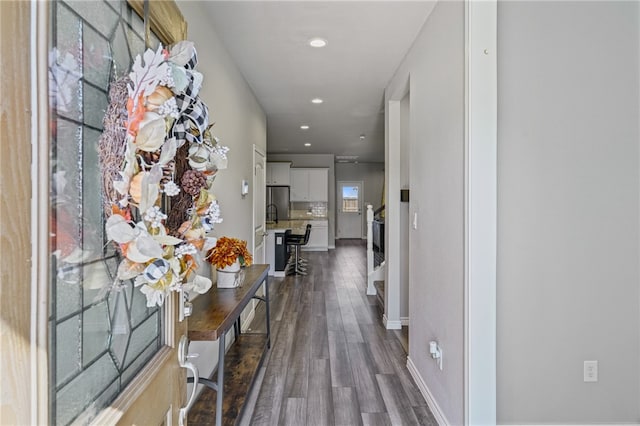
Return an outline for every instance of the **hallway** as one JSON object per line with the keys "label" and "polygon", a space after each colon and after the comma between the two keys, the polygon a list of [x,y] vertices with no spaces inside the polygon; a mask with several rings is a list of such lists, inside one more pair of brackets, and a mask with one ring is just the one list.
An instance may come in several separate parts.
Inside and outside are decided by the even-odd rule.
{"label": "hallway", "polygon": [[[262,382],[262,386],[256,385],[248,403],[242,424],[263,425],[436,425],[435,420],[406,368],[406,355],[395,333],[383,329],[374,297],[365,296],[366,280],[365,243],[359,240],[337,240],[335,250],[327,252],[304,252],[305,257],[309,260],[308,275],[304,277],[271,278],[272,321],[273,345],[257,380]],[[255,323],[263,323],[259,314]]]}

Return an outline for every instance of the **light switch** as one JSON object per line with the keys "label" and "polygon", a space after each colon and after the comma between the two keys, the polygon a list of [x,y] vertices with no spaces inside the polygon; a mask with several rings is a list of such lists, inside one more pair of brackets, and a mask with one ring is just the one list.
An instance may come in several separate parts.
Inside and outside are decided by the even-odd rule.
{"label": "light switch", "polygon": [[414,212],[413,217],[413,229],[416,230],[417,230],[418,222],[418,216],[417,212]]}

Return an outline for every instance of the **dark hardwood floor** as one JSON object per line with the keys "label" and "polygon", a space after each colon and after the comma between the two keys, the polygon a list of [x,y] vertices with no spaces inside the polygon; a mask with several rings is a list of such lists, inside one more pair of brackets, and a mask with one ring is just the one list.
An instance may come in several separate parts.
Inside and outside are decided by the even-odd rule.
{"label": "dark hardwood floor", "polygon": [[[406,368],[406,353],[396,333],[383,329],[375,297],[366,295],[366,259],[364,242],[357,240],[336,241],[336,249],[328,252],[303,252],[308,261],[308,275],[282,278],[270,278],[272,327],[272,346],[259,373],[255,386],[248,397],[241,425],[433,425],[437,424]],[[256,331],[263,326],[264,320],[259,311],[254,322]]]}

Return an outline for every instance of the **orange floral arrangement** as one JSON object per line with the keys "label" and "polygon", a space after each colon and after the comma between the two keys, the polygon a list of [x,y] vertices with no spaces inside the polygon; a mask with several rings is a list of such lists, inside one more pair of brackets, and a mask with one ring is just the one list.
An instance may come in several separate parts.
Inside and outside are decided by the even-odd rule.
{"label": "orange floral arrangement", "polygon": [[207,252],[207,261],[213,265],[215,265],[217,269],[221,269],[231,265],[237,261],[243,266],[250,266],[252,262],[252,256],[248,250],[246,241],[228,237],[222,237],[217,239],[216,246]]}

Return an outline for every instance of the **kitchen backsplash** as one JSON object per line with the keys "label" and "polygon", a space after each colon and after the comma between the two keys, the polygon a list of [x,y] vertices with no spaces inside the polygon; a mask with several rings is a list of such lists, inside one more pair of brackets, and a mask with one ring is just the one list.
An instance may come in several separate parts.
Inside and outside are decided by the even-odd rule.
{"label": "kitchen backsplash", "polygon": [[327,213],[328,210],[326,202],[292,202],[291,204],[290,219],[306,219],[310,217],[319,218],[327,218],[328,214]]}

